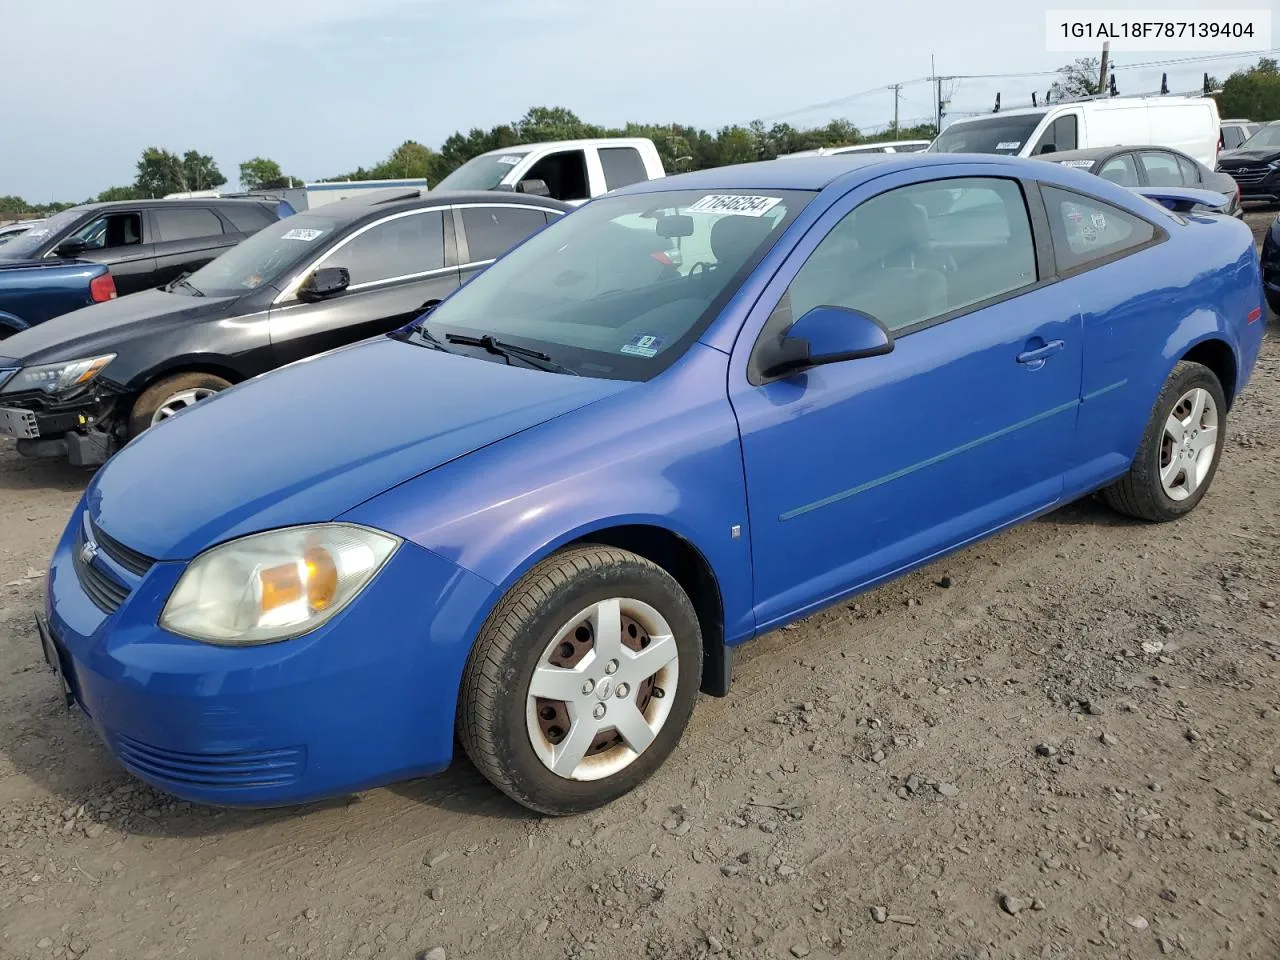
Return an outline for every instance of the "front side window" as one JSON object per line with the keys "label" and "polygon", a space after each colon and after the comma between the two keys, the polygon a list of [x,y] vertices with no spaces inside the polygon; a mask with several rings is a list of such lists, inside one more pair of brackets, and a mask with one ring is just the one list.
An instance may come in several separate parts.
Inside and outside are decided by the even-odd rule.
{"label": "front side window", "polygon": [[1071,270],[1137,249],[1151,242],[1155,236],[1155,227],[1143,219],[1097,199],[1043,185],[1042,190],[1048,212],[1055,251],[1060,268]]}
{"label": "front side window", "polygon": [[443,342],[449,332],[473,336],[485,334],[546,353],[572,373],[614,379],[649,380],[683,354],[813,196],[809,191],[682,190],[602,197],[550,224],[482,272],[426,317],[432,336]]}
{"label": "front side window", "polygon": [[863,203],[841,220],[821,242],[789,286],[783,307],[794,321],[818,305],[845,307],[871,315],[895,333],[1036,283],[1037,277],[1035,252],[1026,204],[1016,181],[992,178],[963,178],[911,185],[886,192]]}
{"label": "front side window", "polygon": [[104,250],[142,244],[142,223],[140,213],[114,213],[97,218],[71,234],[68,238],[83,241],[86,250]]}
{"label": "front side window", "polygon": [[612,190],[649,179],[639,150],[633,147],[600,147],[598,153],[604,173],[606,189]]}
{"label": "front side window", "polygon": [[1171,154],[1163,152],[1145,151],[1140,154],[1141,161],[1147,176],[1148,184],[1155,187],[1175,187],[1184,185],[1183,177],[1176,158]]}
{"label": "front side window", "polygon": [[412,276],[444,267],[443,216],[441,210],[429,210],[394,217],[370,227],[336,250],[323,261],[323,267],[344,267],[350,272],[350,287]]}
{"label": "front side window", "polygon": [[528,208],[495,205],[463,207],[460,210],[471,262],[482,262],[497,258],[528,236],[545,226],[548,219],[544,211]]}
{"label": "front side window", "polygon": [[1076,114],[1064,114],[1056,119],[1042,135],[1035,152],[1039,153],[1062,152],[1076,149],[1078,144],[1078,127]]}
{"label": "front side window", "polygon": [[1122,154],[1108,160],[1099,171],[1099,176],[1109,181],[1128,188],[1135,188],[1141,185],[1133,154]]}
{"label": "front side window", "polygon": [[577,201],[590,199],[585,151],[578,149],[550,154],[537,161],[524,176],[524,180],[541,180],[545,182],[550,196],[561,201]]}
{"label": "front side window", "polygon": [[194,208],[162,208],[152,211],[160,243],[219,236],[223,234],[223,226],[218,217],[208,209]]}

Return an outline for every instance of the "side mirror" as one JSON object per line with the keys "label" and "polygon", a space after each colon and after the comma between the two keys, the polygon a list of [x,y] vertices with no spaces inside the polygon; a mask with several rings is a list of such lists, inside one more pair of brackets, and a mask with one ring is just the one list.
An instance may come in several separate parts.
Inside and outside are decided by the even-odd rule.
{"label": "side mirror", "polygon": [[339,267],[322,267],[314,272],[299,288],[297,294],[299,299],[308,302],[317,302],[337,295],[345,291],[350,286],[350,276],[347,268]]}
{"label": "side mirror", "polygon": [[894,348],[892,335],[878,320],[862,312],[841,307],[825,305],[812,308],[793,324],[762,360],[763,375],[772,378],[789,375],[814,366],[889,354]]}
{"label": "side mirror", "polygon": [[516,186],[516,192],[531,195],[550,197],[550,190],[545,180],[539,179],[526,179],[518,182]]}
{"label": "side mirror", "polygon": [[64,258],[73,258],[84,252],[88,247],[86,243],[82,240],[77,238],[72,238],[62,242],[54,251],[56,256]]}

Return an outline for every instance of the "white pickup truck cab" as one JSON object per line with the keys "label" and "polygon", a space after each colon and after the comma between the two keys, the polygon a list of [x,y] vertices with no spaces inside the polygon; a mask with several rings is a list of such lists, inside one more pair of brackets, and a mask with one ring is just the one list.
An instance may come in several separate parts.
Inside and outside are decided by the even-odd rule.
{"label": "white pickup truck cab", "polygon": [[471,159],[436,184],[435,190],[511,190],[548,196],[575,205],[630,184],[665,177],[665,171],[653,141],[642,138],[606,138],[527,144],[494,150]]}

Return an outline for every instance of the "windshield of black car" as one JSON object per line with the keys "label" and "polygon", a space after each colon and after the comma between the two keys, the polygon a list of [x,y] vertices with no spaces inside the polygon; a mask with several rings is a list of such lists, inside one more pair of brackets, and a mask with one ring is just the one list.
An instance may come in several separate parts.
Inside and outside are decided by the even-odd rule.
{"label": "windshield of black car", "polygon": [[43,247],[57,234],[62,232],[84,216],[85,210],[72,208],[59,213],[42,222],[37,224],[0,247],[0,259],[21,260],[37,256],[39,251]]}
{"label": "windshield of black car", "polygon": [[741,282],[814,195],[805,191],[704,189],[606,196],[591,202],[537,234],[486,269],[423,319],[435,339],[445,341],[447,334],[489,335],[549,355],[556,363],[580,375],[646,381],[680,357],[733,294]]}
{"label": "windshield of black car", "polygon": [[1023,147],[1044,117],[1044,113],[994,116],[973,120],[958,121],[945,130],[928,148],[930,152],[953,153],[990,153],[1008,155],[1016,155]]}
{"label": "windshield of black car", "polygon": [[1280,123],[1265,125],[1235,149],[1240,150],[1265,149],[1280,149]]}
{"label": "windshield of black car", "polygon": [[338,221],[304,212],[272,223],[187,277],[186,282],[205,296],[220,297],[241,296],[266,284],[273,284],[296,264],[319,251],[324,242],[339,226]]}
{"label": "windshield of black car", "polygon": [[516,151],[507,153],[487,154],[476,157],[459,167],[439,182],[434,189],[439,190],[491,190],[499,186],[502,180],[511,172],[512,168],[524,159],[525,152]]}

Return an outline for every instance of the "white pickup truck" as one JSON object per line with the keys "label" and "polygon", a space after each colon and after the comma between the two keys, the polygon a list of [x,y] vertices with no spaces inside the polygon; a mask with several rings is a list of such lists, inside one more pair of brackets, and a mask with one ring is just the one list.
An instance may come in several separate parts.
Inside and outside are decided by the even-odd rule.
{"label": "white pickup truck", "polygon": [[630,184],[665,177],[665,171],[653,141],[642,138],[606,138],[527,144],[491,151],[471,159],[439,182],[433,190],[508,190],[548,196],[575,205]]}

